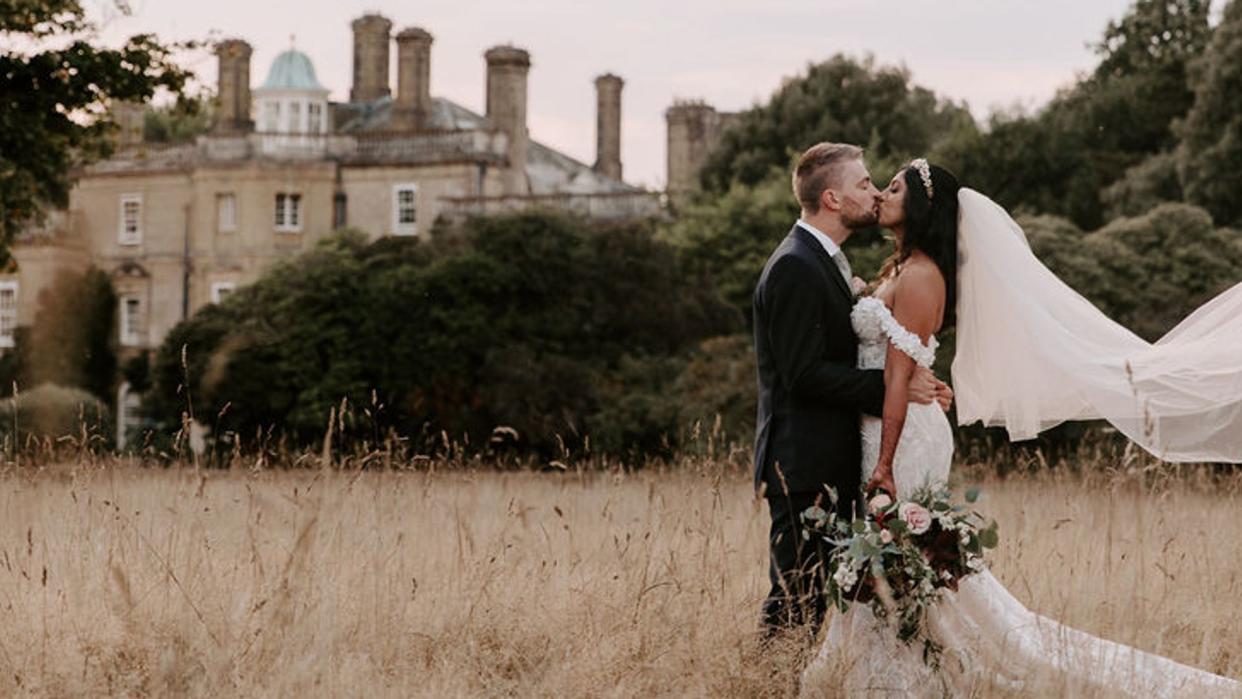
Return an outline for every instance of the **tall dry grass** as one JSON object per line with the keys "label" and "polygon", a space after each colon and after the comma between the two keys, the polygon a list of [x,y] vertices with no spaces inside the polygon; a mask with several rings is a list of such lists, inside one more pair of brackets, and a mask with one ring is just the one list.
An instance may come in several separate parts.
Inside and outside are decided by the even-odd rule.
{"label": "tall dry grass", "polygon": [[[196,472],[98,464],[13,469],[0,476],[0,696],[26,696],[786,696],[794,693],[804,650],[791,644],[762,651],[757,642],[757,613],[765,587],[767,509],[751,496],[748,476],[731,469],[598,473],[256,471]],[[983,509],[1001,522],[1002,544],[992,561],[996,574],[1030,607],[1083,629],[1234,677],[1242,673],[1242,481],[1189,473],[1176,478],[1044,475],[983,478]]]}

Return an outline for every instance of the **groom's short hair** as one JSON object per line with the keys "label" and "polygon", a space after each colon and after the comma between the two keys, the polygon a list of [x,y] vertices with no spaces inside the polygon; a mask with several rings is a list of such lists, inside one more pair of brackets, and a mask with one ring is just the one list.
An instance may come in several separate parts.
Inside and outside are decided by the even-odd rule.
{"label": "groom's short hair", "polygon": [[820,200],[823,190],[840,185],[841,164],[863,157],[863,148],[850,144],[823,142],[815,145],[806,150],[799,159],[793,173],[792,181],[794,193],[802,208],[807,212],[813,214],[818,213],[820,206]]}

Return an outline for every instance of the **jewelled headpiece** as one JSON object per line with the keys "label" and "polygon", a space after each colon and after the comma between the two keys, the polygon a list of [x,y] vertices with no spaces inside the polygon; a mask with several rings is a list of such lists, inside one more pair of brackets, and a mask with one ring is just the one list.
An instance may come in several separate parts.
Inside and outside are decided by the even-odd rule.
{"label": "jewelled headpiece", "polygon": [[918,158],[911,161],[911,167],[914,167],[918,172],[927,194],[928,199],[932,199],[934,195],[934,189],[931,176],[930,166],[927,160],[923,158]]}

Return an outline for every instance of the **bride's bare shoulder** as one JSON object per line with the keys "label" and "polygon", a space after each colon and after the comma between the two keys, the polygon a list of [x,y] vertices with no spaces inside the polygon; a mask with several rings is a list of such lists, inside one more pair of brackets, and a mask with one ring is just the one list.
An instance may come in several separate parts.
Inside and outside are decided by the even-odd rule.
{"label": "bride's bare shoulder", "polygon": [[922,254],[914,254],[902,266],[893,281],[895,294],[911,293],[919,295],[932,294],[945,295],[945,280],[939,268],[931,258]]}

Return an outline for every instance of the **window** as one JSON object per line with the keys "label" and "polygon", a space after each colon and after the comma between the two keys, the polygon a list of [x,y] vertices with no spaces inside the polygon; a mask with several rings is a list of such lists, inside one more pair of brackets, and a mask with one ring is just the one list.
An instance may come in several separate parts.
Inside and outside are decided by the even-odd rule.
{"label": "window", "polygon": [[275,227],[277,231],[295,232],[300,230],[300,194],[294,193],[277,193],[275,207]]}
{"label": "window", "polygon": [[139,426],[142,418],[141,413],[141,396],[136,392],[132,390],[128,382],[123,382],[118,390],[116,431],[117,446],[123,448],[128,442],[129,432]]}
{"label": "window", "polygon": [[222,301],[235,290],[235,282],[214,282],[211,288],[211,302],[216,305]]}
{"label": "window", "polygon": [[14,335],[17,324],[17,305],[18,283],[15,279],[7,281],[0,281],[0,348],[11,348],[15,346],[15,339]]}
{"label": "window", "polygon": [[142,194],[125,194],[120,197],[120,220],[118,241],[122,245],[139,245],[142,241],[142,228],[141,224],[142,212]]}
{"label": "window", "polygon": [[263,130],[267,132],[277,132],[279,128],[281,109],[281,104],[277,101],[271,101],[266,103]]}
{"label": "window", "polygon": [[290,101],[288,104],[288,126],[287,131],[291,133],[298,133],[302,131],[301,122],[301,103],[296,101]]}
{"label": "window", "polygon": [[344,192],[338,192],[334,194],[333,206],[333,226],[335,230],[346,226],[347,216],[347,198]]}
{"label": "window", "polygon": [[393,189],[393,230],[395,235],[413,235],[417,233],[416,218],[417,185],[411,183],[395,185]]}
{"label": "window", "polygon": [[142,304],[140,297],[132,296],[124,296],[120,299],[121,307],[121,321],[120,325],[121,337],[121,345],[126,346],[141,346],[143,331]]}
{"label": "window", "polygon": [[223,193],[217,195],[217,219],[219,232],[231,232],[236,231],[237,226],[236,215],[236,196],[232,193]]}
{"label": "window", "polygon": [[317,134],[323,132],[322,111],[322,105],[319,103],[310,103],[307,105],[308,113],[308,131]]}

